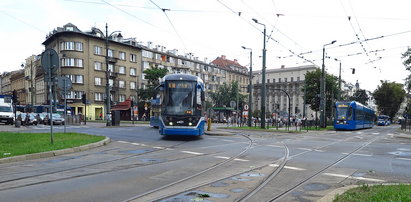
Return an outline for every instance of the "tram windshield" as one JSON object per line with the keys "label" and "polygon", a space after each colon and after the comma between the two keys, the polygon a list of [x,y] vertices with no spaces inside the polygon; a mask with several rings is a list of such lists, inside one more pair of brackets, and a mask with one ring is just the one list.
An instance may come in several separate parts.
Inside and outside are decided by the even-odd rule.
{"label": "tram windshield", "polygon": [[337,111],[336,118],[339,120],[351,120],[352,118],[352,111],[350,107],[348,105],[344,104],[339,104],[338,106],[337,104],[337,108],[336,113]]}
{"label": "tram windshield", "polygon": [[170,81],[166,84],[166,88],[164,98],[163,108],[163,113],[169,115],[192,115],[197,114],[196,111],[197,100],[196,99],[196,82],[188,81]]}

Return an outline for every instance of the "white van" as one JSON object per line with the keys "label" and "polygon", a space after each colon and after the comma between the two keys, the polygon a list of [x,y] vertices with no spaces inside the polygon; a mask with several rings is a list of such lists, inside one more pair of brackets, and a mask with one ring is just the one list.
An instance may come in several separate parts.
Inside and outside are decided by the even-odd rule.
{"label": "white van", "polygon": [[13,106],[11,96],[5,95],[0,95],[0,122],[3,123],[13,125],[14,123],[14,119]]}

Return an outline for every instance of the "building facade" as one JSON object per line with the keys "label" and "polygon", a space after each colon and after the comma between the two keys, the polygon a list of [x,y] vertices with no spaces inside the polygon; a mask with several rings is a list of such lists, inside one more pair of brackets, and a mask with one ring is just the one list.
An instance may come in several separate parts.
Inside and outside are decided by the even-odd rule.
{"label": "building facade", "polygon": [[[313,65],[308,66],[288,67],[283,66],[279,69],[266,69],[266,112],[269,113],[273,116],[287,117],[289,106],[290,106],[291,116],[294,116],[298,118],[303,118],[304,106],[304,94],[303,89],[306,72],[315,71],[317,67]],[[261,86],[262,80],[261,71],[253,71],[253,106],[254,110],[261,109]],[[315,113],[307,105],[305,108],[306,117],[310,119],[315,117]],[[288,96],[283,91],[287,92],[290,97],[288,101]]]}
{"label": "building facade", "polygon": [[234,81],[238,81],[239,87],[239,91],[243,94],[247,94],[247,87],[249,84],[249,73],[247,68],[239,64],[237,60],[236,59],[232,60],[227,59],[225,55],[221,55],[223,56],[218,57],[210,63],[220,68],[225,70],[225,81],[229,84],[230,84]]}

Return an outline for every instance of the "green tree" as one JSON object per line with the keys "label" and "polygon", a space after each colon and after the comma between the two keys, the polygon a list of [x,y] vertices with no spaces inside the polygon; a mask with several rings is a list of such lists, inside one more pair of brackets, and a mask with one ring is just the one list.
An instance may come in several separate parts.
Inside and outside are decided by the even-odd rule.
{"label": "green tree", "polygon": [[155,67],[151,67],[151,68],[144,70],[143,73],[145,73],[145,79],[149,80],[148,81],[148,84],[146,88],[142,88],[138,89],[139,100],[143,101],[147,101],[151,99],[153,96],[154,92],[154,88],[159,85],[159,79],[165,76],[168,72],[168,70],[166,69]]}
{"label": "green tree", "polygon": [[360,104],[368,105],[369,96],[367,94],[366,90],[362,89],[358,89],[360,90],[355,91],[354,95],[349,99],[355,101],[362,103]]}
{"label": "green tree", "polygon": [[242,95],[239,90],[239,86],[238,81],[234,81],[229,85],[225,83],[224,84],[220,86],[216,92],[210,92],[209,95],[214,104],[215,107],[222,107],[224,106],[229,107],[230,105],[230,101],[237,101],[237,92],[238,94],[238,102],[241,107],[243,102],[244,103],[245,99],[247,96],[246,95]]}
{"label": "green tree", "polygon": [[[305,91],[303,86],[301,90],[303,93],[306,92],[306,104],[309,104],[311,109],[315,111],[319,111],[320,99],[320,90],[321,70],[317,69],[314,71],[308,72],[305,77]],[[326,99],[326,116],[331,118],[332,107],[335,100],[341,93],[338,87],[338,77],[332,75],[326,74],[326,93],[325,91]]]}
{"label": "green tree", "polygon": [[404,89],[403,90],[404,85],[398,83],[385,81],[381,81],[381,83],[373,93],[373,96],[376,102],[378,110],[381,114],[385,114],[393,118],[398,111],[402,102],[403,102],[406,95],[406,93]]}

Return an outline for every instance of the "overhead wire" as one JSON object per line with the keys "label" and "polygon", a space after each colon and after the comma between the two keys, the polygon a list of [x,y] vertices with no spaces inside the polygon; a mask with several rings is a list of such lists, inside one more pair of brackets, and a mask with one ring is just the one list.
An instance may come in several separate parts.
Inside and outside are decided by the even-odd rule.
{"label": "overhead wire", "polygon": [[186,52],[187,50],[186,46],[184,42],[184,41],[181,36],[178,32],[171,20],[167,14],[166,11],[170,10],[168,9],[166,9],[159,6],[152,0],[149,1],[152,3],[161,10],[166,17],[169,22],[171,25],[176,35],[177,35],[185,50]]}

